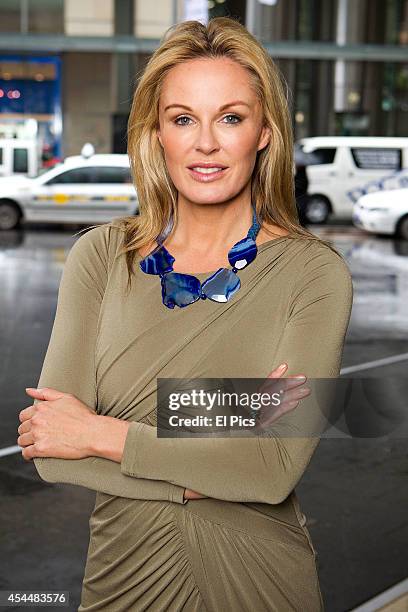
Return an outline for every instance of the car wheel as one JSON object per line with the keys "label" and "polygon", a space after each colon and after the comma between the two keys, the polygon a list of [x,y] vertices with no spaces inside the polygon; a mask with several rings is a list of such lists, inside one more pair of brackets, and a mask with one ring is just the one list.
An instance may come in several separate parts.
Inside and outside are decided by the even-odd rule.
{"label": "car wheel", "polygon": [[398,227],[398,233],[399,237],[404,238],[402,239],[408,240],[408,216],[407,216],[400,220]]}
{"label": "car wheel", "polygon": [[327,200],[322,196],[317,195],[315,196],[311,195],[309,198],[305,206],[304,211],[304,215],[307,222],[313,224],[321,223],[325,223],[328,219],[330,212],[330,206]]}
{"label": "car wheel", "polygon": [[18,225],[20,217],[20,213],[16,206],[10,202],[0,201],[0,230],[9,230],[14,229]]}

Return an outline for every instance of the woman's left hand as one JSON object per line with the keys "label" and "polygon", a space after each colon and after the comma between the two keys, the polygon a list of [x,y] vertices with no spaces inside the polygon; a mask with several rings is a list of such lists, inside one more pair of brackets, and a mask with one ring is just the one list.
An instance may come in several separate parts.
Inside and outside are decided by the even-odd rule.
{"label": "woman's left hand", "polygon": [[35,457],[50,457],[68,459],[80,459],[93,455],[90,447],[98,416],[93,410],[73,395],[50,388],[37,389],[33,388],[27,388],[26,393],[39,401],[20,411],[19,415],[20,425],[18,429],[19,436],[16,443],[22,447],[22,454],[24,459],[29,460]]}

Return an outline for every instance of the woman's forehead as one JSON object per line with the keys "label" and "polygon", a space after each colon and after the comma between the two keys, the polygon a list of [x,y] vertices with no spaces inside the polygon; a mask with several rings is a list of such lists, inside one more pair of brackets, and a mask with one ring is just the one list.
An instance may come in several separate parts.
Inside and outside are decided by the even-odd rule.
{"label": "woman's forehead", "polygon": [[251,85],[249,72],[237,63],[229,60],[210,59],[206,58],[182,63],[172,68],[166,76],[161,89],[160,102],[163,111],[169,105],[178,104],[191,106],[210,107],[216,109],[233,101],[241,100],[251,107],[256,103],[256,96]]}

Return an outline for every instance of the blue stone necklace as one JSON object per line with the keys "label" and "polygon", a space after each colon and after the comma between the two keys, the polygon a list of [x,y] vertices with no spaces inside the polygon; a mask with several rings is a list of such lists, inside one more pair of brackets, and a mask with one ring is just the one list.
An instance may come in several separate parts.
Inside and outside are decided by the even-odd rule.
{"label": "blue stone necklace", "polygon": [[172,229],[172,219],[165,230],[156,239],[158,246],[140,262],[140,268],[144,273],[159,275],[161,279],[162,299],[164,305],[172,310],[176,305],[181,308],[193,303],[200,299],[209,299],[215,302],[228,302],[241,286],[240,280],[236,272],[245,267],[255,259],[258,251],[255,239],[261,227],[257,219],[255,207],[253,205],[253,221],[246,237],[235,244],[228,252],[228,259],[233,269],[221,268],[201,283],[199,279],[193,275],[173,272],[173,264],[175,259],[163,245],[165,239]]}

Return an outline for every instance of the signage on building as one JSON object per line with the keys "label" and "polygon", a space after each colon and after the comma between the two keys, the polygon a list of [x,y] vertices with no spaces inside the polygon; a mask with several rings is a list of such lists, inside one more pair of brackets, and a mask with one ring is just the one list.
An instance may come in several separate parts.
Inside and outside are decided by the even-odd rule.
{"label": "signage on building", "polygon": [[53,56],[9,55],[0,55],[0,138],[30,138],[37,141],[42,152],[44,163],[61,158],[62,118],[61,107],[61,61],[59,57]]}

